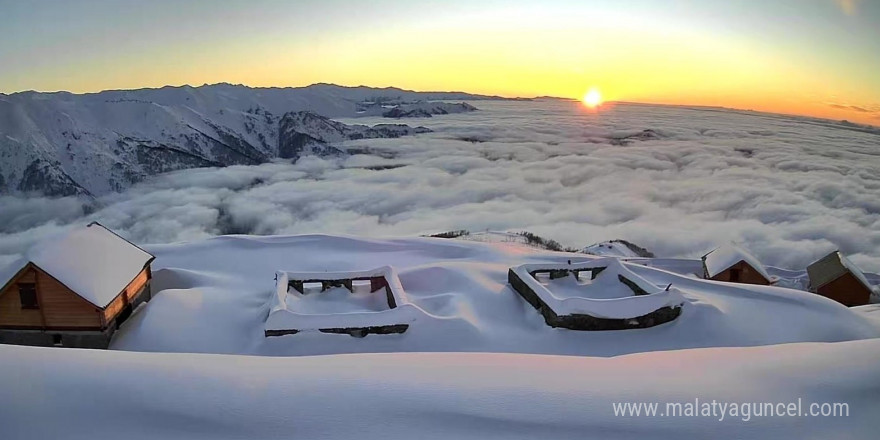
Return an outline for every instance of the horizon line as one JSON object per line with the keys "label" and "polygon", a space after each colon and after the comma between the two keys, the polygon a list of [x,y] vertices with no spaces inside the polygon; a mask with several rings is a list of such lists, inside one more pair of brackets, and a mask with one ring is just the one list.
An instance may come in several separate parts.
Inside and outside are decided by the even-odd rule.
{"label": "horizon line", "polygon": [[[491,99],[495,98],[507,100],[532,100],[547,99],[573,101],[580,102],[578,98],[543,95],[529,97],[525,96],[506,96],[494,94],[490,95],[456,90],[445,91],[437,90],[418,90],[406,89],[396,86],[346,85],[328,82],[320,82],[299,86],[253,86],[241,83],[233,83],[222,81],[215,83],[204,83],[200,85],[194,85],[187,83],[176,85],[168,84],[161,86],[150,86],[135,88],[103,89],[98,91],[74,92],[66,90],[43,91],[30,89],[7,93],[0,91],[0,96],[12,96],[26,94],[66,94],[79,96],[94,95],[111,92],[130,92],[151,90],[190,88],[197,89],[206,87],[223,86],[243,87],[249,89],[303,89],[316,86],[331,86],[350,89],[363,88],[380,90],[395,89],[403,92],[420,93],[456,93],[472,95]],[[676,103],[662,103],[618,100],[605,102],[602,104],[619,104],[676,107],[710,110],[720,110],[758,114],[799,118],[833,122],[839,124],[843,123],[848,125],[852,128],[869,128],[871,133],[880,134],[876,129],[880,128],[880,121],[876,124],[860,122],[855,122],[845,119],[832,119],[806,114],[785,113],[715,105]]]}

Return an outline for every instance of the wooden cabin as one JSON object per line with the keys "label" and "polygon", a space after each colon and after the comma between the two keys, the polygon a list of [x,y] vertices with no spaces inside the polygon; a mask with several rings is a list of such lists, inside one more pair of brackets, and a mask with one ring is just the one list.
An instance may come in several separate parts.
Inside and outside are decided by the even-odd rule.
{"label": "wooden cabin", "polygon": [[48,238],[31,249],[19,260],[0,272],[0,343],[24,345],[106,348],[119,325],[127,319],[137,305],[150,299],[151,264],[153,256],[96,222],[83,227],[73,229],[60,236]]}
{"label": "wooden cabin", "polygon": [[872,290],[870,284],[864,274],[848,259],[840,251],[835,251],[808,266],[807,271],[810,282],[810,291],[835,300],[847,306],[855,306],[864,305],[869,303]]}
{"label": "wooden cabin", "polygon": [[762,285],[771,285],[770,276],[757,258],[738,246],[731,244],[719,247],[708,253],[702,257],[704,278],[718,281]]}

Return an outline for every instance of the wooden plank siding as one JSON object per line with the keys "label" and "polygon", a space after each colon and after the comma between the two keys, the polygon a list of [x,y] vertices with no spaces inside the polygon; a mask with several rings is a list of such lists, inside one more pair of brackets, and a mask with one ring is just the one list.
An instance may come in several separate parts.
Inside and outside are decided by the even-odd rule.
{"label": "wooden plank siding", "polygon": [[[21,329],[37,329],[92,330],[106,328],[119,314],[130,303],[144,290],[151,277],[149,265],[143,269],[120,293],[106,308],[102,309],[90,303],[37,266],[30,263],[0,292],[0,328]],[[18,287],[19,282],[35,283],[39,309],[22,309]]]}
{"label": "wooden plank siding", "polygon": [[17,282],[36,283],[36,270],[29,264],[22,272],[0,292],[0,327],[40,327],[43,325],[41,309],[22,309]]}
{"label": "wooden plank siding", "polygon": [[837,301],[847,306],[858,306],[868,304],[870,299],[871,292],[851,273],[847,272],[833,281],[829,282],[817,289],[817,293],[824,296]]}
{"label": "wooden plank siding", "polygon": [[37,293],[40,305],[40,310],[43,314],[46,328],[102,328],[100,309],[78,295],[45,272],[37,267]]}
{"label": "wooden plank siding", "polygon": [[734,270],[739,270],[739,280],[734,282],[748,284],[765,285],[769,285],[770,281],[766,279],[756,270],[745,262],[741,261],[736,264],[712,277],[709,279],[720,281],[731,282],[731,272]]}
{"label": "wooden plank siding", "polygon": [[129,284],[105,309],[102,318],[104,326],[108,324],[114,320],[124,308],[127,305],[133,302],[134,300],[143,290],[150,278],[150,272],[149,267],[145,267]]}

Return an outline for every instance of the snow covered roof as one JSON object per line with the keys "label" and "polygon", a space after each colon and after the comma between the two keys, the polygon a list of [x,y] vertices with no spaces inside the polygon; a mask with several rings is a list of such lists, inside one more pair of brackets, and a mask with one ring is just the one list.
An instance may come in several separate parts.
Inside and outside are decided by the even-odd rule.
{"label": "snow covered roof", "polygon": [[0,285],[5,285],[12,280],[17,273],[30,262],[97,307],[104,308],[155,258],[151,255],[98,223],[94,222],[86,226],[73,229],[59,236],[47,239],[32,248],[20,259],[8,267],[0,271]]}
{"label": "snow covered roof", "polygon": [[766,279],[770,281],[770,276],[758,259],[740,247],[733,244],[728,244],[719,247],[705,255],[703,259],[707,273],[710,278],[728,269],[741,261],[746,263],[753,268],[762,276]]}
{"label": "snow covered roof", "polygon": [[848,272],[852,273],[865,287],[871,290],[871,285],[862,271],[839,251],[834,251],[807,267],[811,288],[816,289],[838,278]]}

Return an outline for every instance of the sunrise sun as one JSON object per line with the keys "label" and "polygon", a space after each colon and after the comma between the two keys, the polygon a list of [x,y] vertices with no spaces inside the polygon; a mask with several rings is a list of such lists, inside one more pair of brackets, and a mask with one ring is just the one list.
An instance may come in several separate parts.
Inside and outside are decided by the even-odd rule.
{"label": "sunrise sun", "polygon": [[593,109],[603,103],[601,94],[598,89],[592,88],[583,96],[583,101],[585,105]]}

